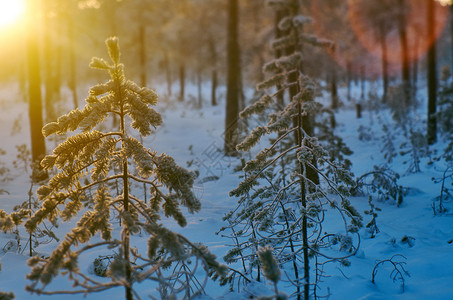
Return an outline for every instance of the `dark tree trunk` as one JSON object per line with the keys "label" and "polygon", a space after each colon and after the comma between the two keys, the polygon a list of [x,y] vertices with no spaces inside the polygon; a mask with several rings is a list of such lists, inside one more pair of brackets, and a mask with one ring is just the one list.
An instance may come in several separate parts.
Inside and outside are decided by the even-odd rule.
{"label": "dark tree trunk", "polygon": [[217,94],[216,92],[218,84],[217,63],[217,54],[216,50],[214,37],[210,35],[208,43],[209,43],[209,47],[211,55],[212,63],[211,62],[212,67],[211,78],[211,105],[216,107],[217,103],[217,97],[216,99]]}
{"label": "dark tree trunk", "polygon": [[362,108],[360,103],[358,103],[354,106],[356,106],[356,118],[359,119],[362,117]]}
{"label": "dark tree trunk", "polygon": [[184,63],[181,62],[179,68],[179,74],[180,86],[180,90],[179,101],[184,101],[185,93],[185,76],[186,70],[185,72],[185,67]]}
{"label": "dark tree trunk", "polygon": [[411,90],[410,65],[409,60],[409,53],[407,36],[406,15],[406,10],[405,8],[406,4],[405,0],[399,0],[399,7],[400,5],[401,14],[399,17],[399,21],[398,32],[400,40],[401,48],[401,53],[402,67],[401,71],[402,77],[402,82],[404,93],[404,105],[407,107],[412,103]]}
{"label": "dark tree trunk", "polygon": [[420,42],[420,37],[418,36],[416,37],[415,38],[415,44],[413,48],[414,50],[412,73],[412,84],[413,94],[412,98],[415,99],[415,95],[417,90],[418,72],[418,63],[419,65],[418,56],[418,50]]}
{"label": "dark tree trunk", "polygon": [[388,68],[388,63],[387,58],[388,60],[387,45],[387,41],[385,29],[381,26],[380,33],[381,50],[382,70],[383,90],[383,94],[382,99],[385,103],[387,96],[389,83]]}
{"label": "dark tree trunk", "polygon": [[[276,39],[278,39],[282,37],[284,33],[280,30],[278,25],[284,16],[283,11],[279,10],[278,10],[275,15],[275,21],[274,25],[275,29],[275,35]],[[277,103],[280,108],[282,108],[285,106],[284,99],[284,94],[285,93],[281,92],[277,94]],[[279,59],[282,55],[282,51],[278,48],[275,52],[275,57]],[[281,90],[283,88],[279,85],[277,85],[277,90]]]}
{"label": "dark tree trunk", "polygon": [[139,32],[139,41],[140,51],[139,55],[140,61],[140,83],[143,88],[147,85],[147,78],[146,57],[146,29],[142,21],[140,25]]}
{"label": "dark tree trunk", "polygon": [[197,73],[197,83],[198,101],[198,108],[202,109],[202,76],[201,71],[200,69]]}
{"label": "dark tree trunk", "polygon": [[337,110],[339,106],[338,96],[337,87],[337,82],[336,73],[334,69],[333,68],[331,75],[331,107],[333,110]]}
{"label": "dark tree trunk", "polygon": [[366,77],[365,66],[361,66],[360,71],[360,76],[361,88],[361,92],[360,99],[363,100],[364,100],[366,91],[365,88],[366,81]]}
{"label": "dark tree trunk", "polygon": [[46,12],[51,11],[50,2],[49,0],[44,0],[46,1],[42,1],[44,14],[44,25],[43,54],[44,83],[45,89],[44,97],[45,111],[46,121],[53,121],[56,117],[54,106],[55,100],[55,94],[54,96],[55,89],[54,85],[56,84],[53,73],[54,73],[55,69],[53,64],[54,60],[53,45],[52,33],[51,32],[53,28],[52,23]]}
{"label": "dark tree trunk", "polygon": [[450,71],[453,72],[453,5],[450,5],[450,36],[451,42],[450,40],[451,46],[450,44],[451,52],[451,67]]}
{"label": "dark tree trunk", "polygon": [[[331,94],[331,107],[333,110],[337,110],[339,106],[338,98],[337,83],[337,79],[335,67],[336,66],[332,65],[330,83],[331,81],[331,88],[330,86]],[[335,55],[335,48],[333,51],[333,55]]]}
{"label": "dark tree trunk", "polygon": [[[126,225],[126,221],[124,221],[124,225],[121,233],[123,250],[125,252],[123,253],[125,272],[125,278],[126,282],[125,289],[125,300],[133,300],[133,295],[131,286],[133,282],[132,278],[132,274],[130,256],[130,234],[128,226]],[[126,157],[123,162],[122,178],[123,184],[123,213],[125,214],[129,212],[129,181],[128,162]],[[126,136],[125,119],[125,110],[123,102],[122,104],[123,99],[121,99],[120,108],[120,131],[122,136]],[[122,150],[126,147],[124,139],[122,141]]]}
{"label": "dark tree trunk", "polygon": [[[303,114],[302,106],[303,104],[299,102],[297,106],[298,111],[297,115],[293,119],[293,125],[299,129],[295,131],[295,143],[301,148],[304,135],[314,136],[314,116],[311,114]],[[309,265],[308,236],[308,219],[307,214],[303,214],[302,221],[303,256],[304,282],[303,299],[309,299],[310,281]],[[298,162],[298,166],[300,174],[306,174],[307,179],[300,181],[300,192],[301,204],[304,209],[307,209],[307,193],[305,181],[308,179],[316,184],[319,184],[319,178],[317,172],[310,167],[309,165]],[[299,85],[292,85],[289,89],[289,99],[292,100],[295,95],[299,92]],[[298,73],[292,72],[288,77],[288,83],[298,82]],[[296,47],[289,47],[285,49],[286,55],[290,55],[296,51]],[[298,1],[296,6],[295,4],[290,15],[297,15],[299,12]],[[299,271],[296,264],[294,264],[295,277],[299,280]],[[297,300],[301,299],[301,294],[298,285],[297,290]],[[314,157],[312,161],[313,166],[317,167],[316,158]],[[302,70],[302,65],[300,65],[298,69]],[[302,47],[299,44],[297,51]],[[298,32],[296,30],[296,36],[298,36]]]}
{"label": "dark tree trunk", "polygon": [[427,138],[428,144],[434,144],[436,141],[437,132],[436,107],[437,82],[436,69],[436,44],[434,38],[434,1],[428,1],[427,18],[428,40],[433,42],[432,43],[428,51],[427,62],[428,105],[428,111]]}
{"label": "dark tree trunk", "polygon": [[164,67],[166,72],[167,90],[168,96],[171,96],[172,94],[172,74],[171,69],[170,62],[167,52],[164,57]]}
{"label": "dark tree trunk", "polygon": [[[33,17],[39,9],[38,1],[29,1],[29,22],[28,26],[29,32],[27,44],[27,59],[28,71],[29,105],[30,132],[31,138],[32,161],[39,162],[46,154],[45,140],[41,130],[43,126],[42,107],[41,82],[39,56],[38,38],[37,27],[36,25],[38,21]],[[40,172],[43,170],[34,170],[33,179],[38,181],[47,177],[47,174]]]}
{"label": "dark tree trunk", "polygon": [[211,97],[211,104],[212,106],[216,106],[217,104],[216,91],[218,83],[218,79],[217,70],[214,68],[212,71],[212,80]]}
{"label": "dark tree trunk", "polygon": [[68,20],[68,33],[69,61],[69,68],[70,66],[69,75],[69,87],[72,93],[72,97],[73,105],[75,109],[78,107],[77,82],[77,70],[75,54],[74,37],[74,28],[73,20]]}
{"label": "dark tree trunk", "polygon": [[238,29],[239,17],[238,0],[228,0],[228,18],[227,41],[227,83],[226,106],[225,128],[224,145],[224,151],[226,156],[233,156],[237,154],[236,147],[238,143],[238,121],[240,90],[240,55],[238,39]]}
{"label": "dark tree trunk", "polygon": [[352,96],[351,95],[351,86],[353,78],[352,77],[352,65],[350,61],[347,61],[346,65],[347,79],[347,97],[348,101],[351,101]]}

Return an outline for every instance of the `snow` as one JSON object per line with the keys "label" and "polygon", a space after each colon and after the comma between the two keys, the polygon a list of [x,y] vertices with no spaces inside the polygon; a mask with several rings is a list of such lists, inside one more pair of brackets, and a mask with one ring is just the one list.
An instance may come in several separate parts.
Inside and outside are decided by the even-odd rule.
{"label": "snow", "polygon": [[[322,292],[330,295],[329,299],[453,299],[453,204],[449,202],[444,203],[451,211],[442,215],[434,215],[431,206],[435,197],[439,195],[440,185],[432,182],[431,177],[441,177],[444,168],[441,161],[428,166],[426,158],[421,161],[421,173],[406,173],[407,166],[402,163],[403,159],[397,157],[390,167],[401,175],[399,184],[411,189],[399,209],[394,203],[374,201],[375,205],[381,209],[376,220],[380,232],[372,239],[366,228],[360,229],[361,243],[357,255],[351,258],[349,267],[331,264],[326,267],[328,276],[322,284]],[[200,174],[194,188],[202,203],[202,212],[187,216],[188,226],[180,229],[174,221],[168,221],[167,227],[183,234],[193,242],[203,242],[221,261],[231,241],[215,233],[224,225],[223,215],[235,207],[235,199],[228,196],[229,191],[237,186],[240,180],[232,169],[239,163],[237,159],[227,158],[222,155],[224,118],[224,102],[213,108],[205,101],[203,109],[196,109],[190,105],[162,97],[157,109],[162,113],[164,124],[154,135],[144,139],[144,144],[159,153],[164,152],[174,157],[179,164],[192,170],[198,170]],[[29,144],[27,109],[26,103],[19,101],[16,85],[4,85],[0,87],[1,128],[0,137],[3,142],[0,147],[8,153],[0,158],[10,170],[13,181],[0,183],[0,189],[8,190],[9,194],[0,195],[0,208],[10,213],[14,206],[27,199],[27,193],[30,186],[28,176],[23,170],[14,169],[12,162],[16,159],[16,145]],[[350,159],[353,163],[353,170],[356,176],[372,170],[373,166],[384,164],[380,141],[382,125],[365,110],[362,119],[356,119],[352,105],[343,107],[337,115],[338,127],[337,132],[354,152]],[[1,251],[5,244],[16,239],[14,233],[0,234],[0,260],[2,267],[0,274],[0,291],[15,292],[16,299],[81,299],[81,295],[36,296],[23,290],[28,281],[24,278],[28,271],[26,251]],[[265,294],[271,295],[273,289],[270,283],[255,282],[232,292],[214,282],[209,282],[206,288],[206,294],[197,299],[243,299]],[[394,261],[405,262],[404,267],[410,275],[404,275],[404,292],[400,280],[393,281],[390,275],[393,269],[390,263],[380,265],[373,285],[371,281],[372,271],[377,262],[394,257]],[[116,288],[94,295],[88,295],[85,299],[123,299],[123,288]],[[82,269],[89,272],[94,258],[108,253],[96,250],[83,257],[79,263]],[[351,197],[352,204],[361,212],[369,208],[367,196]],[[370,127],[373,138],[369,141],[359,141],[358,126]],[[57,245],[53,242],[39,246],[36,251],[47,256]],[[69,284],[63,277],[54,281],[51,286],[57,289],[70,288]],[[144,299],[154,291],[142,283],[137,289]],[[61,239],[72,224],[62,224],[55,232]],[[20,132],[12,134],[14,121],[20,117]],[[140,248],[146,245],[146,239],[134,238],[133,242]],[[326,219],[326,229],[338,226],[335,221]],[[21,243],[24,247],[27,237],[21,228]],[[188,94],[196,95],[196,86],[188,87]],[[363,214],[365,224],[371,220],[371,216]],[[281,283],[278,289],[284,291],[287,287]],[[54,142],[48,142],[48,149],[53,147]],[[395,140],[398,146],[402,141]]]}

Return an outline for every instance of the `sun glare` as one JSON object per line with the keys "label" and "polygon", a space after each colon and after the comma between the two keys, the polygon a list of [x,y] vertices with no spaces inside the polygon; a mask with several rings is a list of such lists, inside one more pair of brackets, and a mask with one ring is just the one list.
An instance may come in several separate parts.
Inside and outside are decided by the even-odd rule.
{"label": "sun glare", "polygon": [[11,25],[17,22],[25,13],[25,0],[0,0],[0,29]]}

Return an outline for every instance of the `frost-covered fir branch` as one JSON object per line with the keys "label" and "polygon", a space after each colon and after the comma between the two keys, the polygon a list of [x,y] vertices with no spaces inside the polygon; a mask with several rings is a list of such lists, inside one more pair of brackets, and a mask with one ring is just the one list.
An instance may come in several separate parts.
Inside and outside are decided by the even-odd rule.
{"label": "frost-covered fir branch", "polygon": [[[71,111],[43,127],[43,135],[64,134],[77,130],[81,130],[69,137],[42,160],[41,164],[46,170],[57,169],[55,175],[37,191],[38,199],[43,204],[24,225],[31,232],[46,219],[68,221],[82,213],[81,218],[47,259],[36,257],[30,259],[31,272],[27,277],[31,282],[26,288],[31,292],[42,294],[67,294],[99,292],[121,285],[125,290],[125,299],[141,299],[133,284],[145,281],[152,281],[163,298],[180,295],[189,297],[202,292],[208,276],[215,278],[224,276],[227,268],[219,264],[214,256],[202,245],[194,244],[181,235],[165,228],[161,222],[161,214],[176,220],[181,227],[188,224],[180,206],[185,206],[190,213],[198,212],[202,206],[193,193],[194,174],[176,164],[173,158],[164,153],[160,154],[146,148],[136,139],[128,134],[127,123],[142,136],[150,135],[163,122],[160,114],[151,107],[157,104],[157,95],[153,90],[139,86],[125,78],[124,67],[120,62],[120,54],[118,38],[109,38],[106,43],[111,62],[98,58],[93,58],[90,67],[107,71],[110,76],[110,81],[90,88],[84,109]],[[79,257],[95,249],[100,248],[115,253],[106,274],[111,282],[101,282],[94,277],[83,273],[78,266]],[[56,276],[65,276],[74,283],[74,289],[67,291],[46,289]],[[144,256],[131,244],[131,236],[145,232],[148,236],[148,248]],[[149,200],[145,201],[134,196],[131,189],[133,181],[149,187]],[[119,127],[106,132],[101,130],[102,125],[108,117],[114,115],[119,119]],[[5,224],[15,223],[15,215],[2,216]],[[198,268],[204,269],[206,275],[204,281],[198,281]],[[120,219],[120,233],[112,222],[116,214]],[[117,189],[110,189],[110,185],[116,185]],[[102,241],[89,244],[94,239]]]}

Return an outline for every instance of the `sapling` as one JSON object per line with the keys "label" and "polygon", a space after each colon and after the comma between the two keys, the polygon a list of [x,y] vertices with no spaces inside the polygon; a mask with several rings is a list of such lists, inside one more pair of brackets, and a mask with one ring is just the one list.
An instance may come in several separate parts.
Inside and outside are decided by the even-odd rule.
{"label": "sapling", "polygon": [[[257,89],[263,92],[260,99],[243,110],[240,114],[242,118],[247,118],[254,114],[267,116],[267,123],[256,127],[237,147],[237,151],[248,151],[257,145],[260,140],[269,138],[269,146],[261,150],[253,159],[246,161],[243,167],[244,178],[237,188],[231,191],[230,195],[238,198],[238,206],[224,217],[229,222],[222,231],[231,232],[230,237],[235,241],[235,245],[226,256],[230,262],[241,260],[246,267],[245,275],[259,280],[260,269],[264,268],[258,259],[259,248],[269,245],[274,249],[275,258],[285,272],[285,278],[280,279],[294,287],[291,296],[300,299],[309,299],[312,295],[316,297],[319,287],[323,264],[334,261],[346,261],[347,257],[354,255],[358,246],[350,246],[351,252],[340,249],[334,254],[325,254],[325,248],[334,249],[335,236],[341,236],[340,240],[358,242],[351,237],[361,226],[362,217],[347,199],[349,186],[354,184],[351,173],[346,166],[332,161],[332,154],[325,149],[319,139],[313,136],[314,113],[320,110],[320,104],[314,101],[316,86],[311,78],[301,72],[303,56],[300,50],[303,44],[328,45],[327,41],[305,34],[300,30],[312,19],[298,14],[299,2],[295,0],[286,1],[270,0],[269,4],[283,14],[278,26],[286,34],[272,42],[272,48],[284,51],[285,55],[271,61],[263,66],[263,71],[269,75],[265,80],[257,85]],[[328,234],[322,226],[330,208],[341,216],[342,225],[338,233]],[[286,106],[281,106],[278,100],[281,95],[286,93],[289,95]]]}
{"label": "sapling", "polygon": [[453,188],[448,186],[453,186],[453,166],[448,166],[444,171],[441,178],[432,178],[433,183],[441,183],[440,192],[439,196],[435,198],[438,201],[437,205],[434,201],[432,205],[434,214],[440,214],[444,213],[448,211],[444,204],[447,199],[452,198]]}
{"label": "sapling", "polygon": [[376,234],[380,232],[376,222],[376,219],[378,216],[377,212],[381,211],[381,209],[373,204],[372,200],[372,196],[369,196],[368,205],[369,203],[370,208],[369,210],[365,210],[363,214],[369,215],[373,218],[370,221],[366,226],[367,229],[368,227],[368,232],[372,235],[369,237],[373,238],[377,235]]}
{"label": "sapling", "polygon": [[[45,136],[74,132],[40,162],[45,170],[57,169],[56,173],[48,182],[37,190],[38,198],[43,204],[24,225],[31,232],[46,219],[53,221],[59,219],[66,222],[81,215],[76,224],[48,258],[34,257],[28,261],[33,270],[26,276],[31,282],[26,289],[37,294],[82,293],[100,292],[107,289],[120,286],[124,287],[126,300],[141,299],[133,285],[149,279],[156,284],[161,298],[175,297],[181,294],[185,297],[191,297],[202,291],[202,286],[192,286],[197,265],[203,267],[206,273],[224,275],[225,269],[203,245],[192,243],[183,236],[164,227],[161,220],[163,216],[173,218],[181,226],[188,224],[180,206],[185,207],[190,214],[200,210],[200,203],[193,193],[194,174],[176,164],[172,157],[164,153],[160,154],[143,146],[131,133],[136,133],[142,136],[149,136],[162,122],[161,115],[151,107],[157,104],[158,96],[154,91],[126,79],[123,66],[120,62],[120,51],[118,39],[114,37],[106,40],[107,49],[111,62],[98,58],[93,58],[90,67],[108,72],[110,81],[91,87],[83,110],[77,108],[62,116],[55,122],[45,125],[42,131]],[[103,249],[108,253],[116,253],[106,274],[111,280],[102,282],[83,273],[79,265],[79,257],[95,248]],[[56,276],[65,276],[74,283],[71,291],[58,290],[48,291],[47,287]],[[148,234],[147,250],[144,255],[134,246],[132,238],[139,234]],[[132,189],[134,183],[145,184],[149,187],[148,202],[135,196]],[[110,130],[104,125],[108,117],[117,117],[117,127]],[[114,214],[120,217],[120,233],[116,230],[111,221]],[[118,185],[116,189],[110,189],[108,185],[113,182]],[[188,268],[183,270],[175,268],[182,264]]]}
{"label": "sapling", "polygon": [[384,165],[385,166],[374,166],[372,171],[367,172],[363,174],[356,179],[356,184],[353,191],[357,193],[360,190],[369,194],[375,194],[379,201],[393,200],[398,207],[402,204],[404,197],[407,192],[406,188],[399,184],[398,181],[400,177],[399,174],[390,169],[388,166]]}

